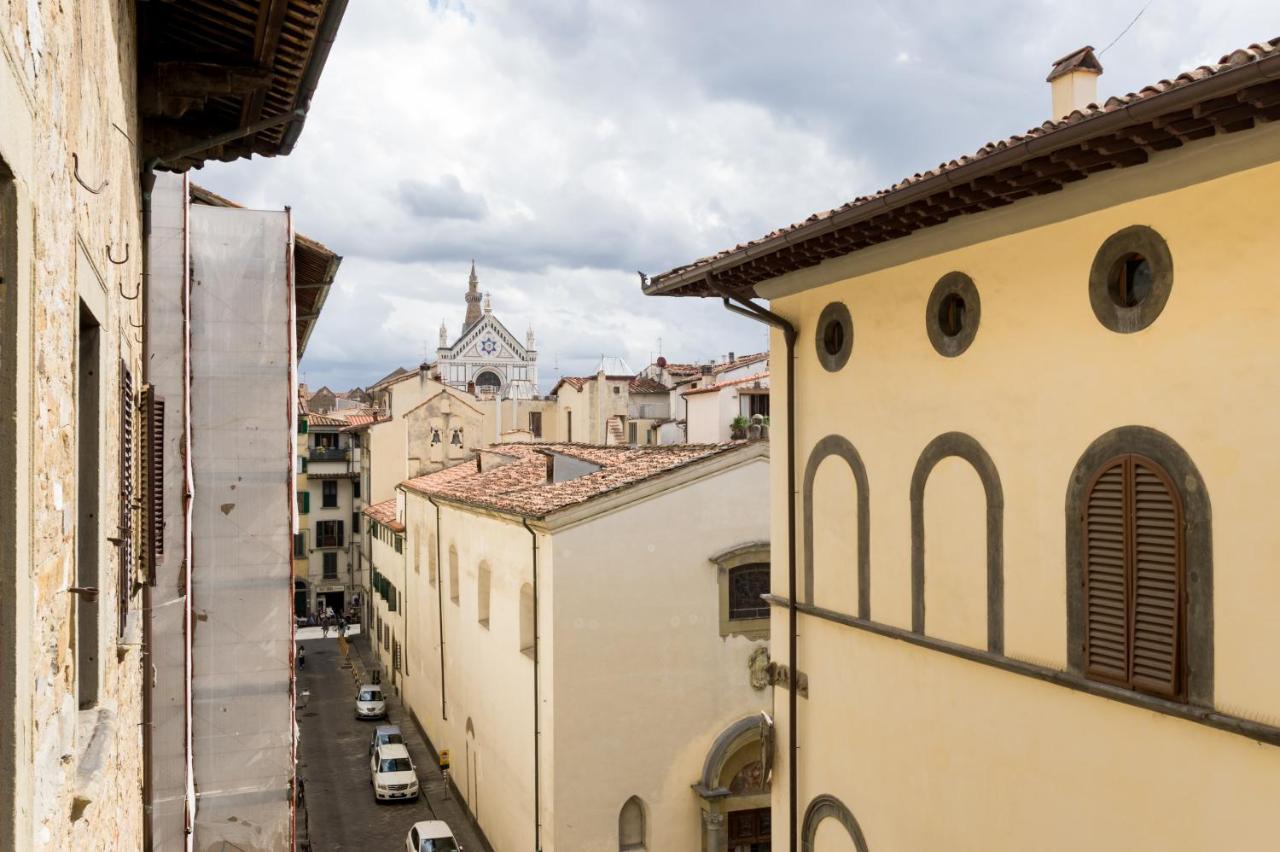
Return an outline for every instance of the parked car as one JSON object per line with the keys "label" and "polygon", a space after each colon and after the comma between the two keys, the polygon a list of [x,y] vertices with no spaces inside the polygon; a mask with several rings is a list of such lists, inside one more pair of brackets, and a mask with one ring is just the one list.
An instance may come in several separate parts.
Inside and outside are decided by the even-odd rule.
{"label": "parked car", "polygon": [[404,744],[404,740],[401,732],[397,725],[380,725],[376,727],[371,739],[369,747],[369,754],[372,755],[380,745],[395,744]]}
{"label": "parked car", "polygon": [[419,786],[417,777],[407,749],[404,744],[390,744],[377,747],[370,762],[371,780],[376,800],[417,799],[419,794]]}
{"label": "parked car", "polygon": [[365,684],[360,686],[356,696],[355,712],[358,719],[375,719],[386,718],[386,705],[384,695],[379,685],[373,684]]}
{"label": "parked car", "polygon": [[462,848],[457,842],[447,824],[439,820],[430,820],[415,823],[409,831],[406,841],[406,852],[462,852]]}

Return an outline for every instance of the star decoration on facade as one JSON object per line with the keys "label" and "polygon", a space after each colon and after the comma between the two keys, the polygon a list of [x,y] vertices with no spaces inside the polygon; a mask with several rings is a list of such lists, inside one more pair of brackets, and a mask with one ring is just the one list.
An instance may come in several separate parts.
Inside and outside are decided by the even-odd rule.
{"label": "star decoration on facade", "polygon": [[487,355],[492,355],[496,353],[498,347],[495,341],[491,338],[485,338],[480,344],[480,350]]}

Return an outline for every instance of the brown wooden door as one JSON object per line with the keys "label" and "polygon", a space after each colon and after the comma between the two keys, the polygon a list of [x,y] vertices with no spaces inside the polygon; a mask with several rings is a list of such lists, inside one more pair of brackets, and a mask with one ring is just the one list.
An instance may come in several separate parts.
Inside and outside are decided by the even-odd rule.
{"label": "brown wooden door", "polygon": [[771,814],[770,807],[750,810],[733,811],[728,814],[728,844],[729,852],[770,852],[771,834]]}

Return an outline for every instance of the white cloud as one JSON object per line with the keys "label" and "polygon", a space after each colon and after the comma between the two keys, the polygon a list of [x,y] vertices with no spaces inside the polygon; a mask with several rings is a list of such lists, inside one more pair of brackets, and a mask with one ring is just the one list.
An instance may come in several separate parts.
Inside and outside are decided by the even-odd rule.
{"label": "white cloud", "polygon": [[[652,274],[769,231],[1043,120],[1050,100],[1043,78],[1050,60],[1083,43],[1106,44],[1136,12],[1096,0],[1074,4],[1070,17],[1048,0],[1021,4],[975,0],[960,10],[916,0],[884,5],[817,3],[801,15],[758,0],[731,4],[565,2],[384,0],[350,4],[297,150],[291,157],[211,166],[194,179],[253,207],[292,205],[298,229],[345,255],[339,279],[312,336],[303,370],[309,384],[362,385],[434,352],[441,319],[457,331],[469,262],[474,256],[498,314],[516,333],[535,327],[547,388],[556,362],[565,372],[584,371],[600,354],[621,355],[638,367],[662,343],[668,357],[686,360],[761,348],[763,330],[712,303],[641,297],[636,269]],[[1260,0],[1209,8],[1186,0],[1157,3],[1106,56],[1100,92],[1126,91],[1280,30],[1280,9]]]}

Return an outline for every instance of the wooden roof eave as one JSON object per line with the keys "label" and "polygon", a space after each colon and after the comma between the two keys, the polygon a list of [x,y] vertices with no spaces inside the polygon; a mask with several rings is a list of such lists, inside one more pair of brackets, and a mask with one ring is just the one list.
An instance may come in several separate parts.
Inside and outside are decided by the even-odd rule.
{"label": "wooden roof eave", "polygon": [[808,224],[804,224],[751,245],[747,245],[712,260],[653,277],[642,289],[645,295],[720,297],[725,289],[737,289],[739,295],[755,295],[755,284],[737,288],[713,285],[712,279],[737,269],[747,263],[769,257],[804,242],[839,232],[885,213],[895,211],[932,196],[967,185],[1038,156],[1047,155],[1064,148],[1156,119],[1163,115],[1246,88],[1280,78],[1280,55],[1272,55],[1251,63],[1229,69],[1178,88],[1149,96],[1098,115],[1089,117],[1041,135],[1026,137],[990,154],[962,164]]}

